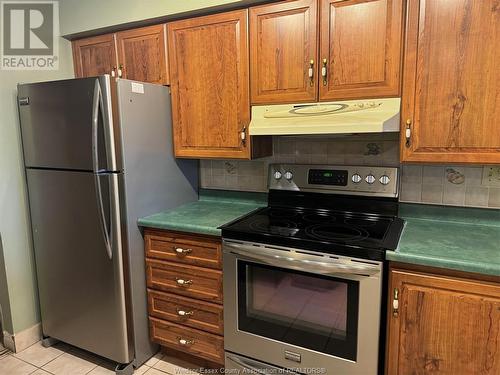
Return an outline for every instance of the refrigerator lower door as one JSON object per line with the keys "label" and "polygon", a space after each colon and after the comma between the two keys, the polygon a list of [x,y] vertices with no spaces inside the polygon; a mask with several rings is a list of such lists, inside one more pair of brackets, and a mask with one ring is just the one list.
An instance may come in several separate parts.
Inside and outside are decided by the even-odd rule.
{"label": "refrigerator lower door", "polygon": [[116,174],[99,175],[83,172],[27,169],[27,176],[42,321],[43,335],[52,337],[120,363],[129,363],[133,358],[133,351],[130,347],[129,332],[127,325],[120,229],[117,192],[120,175]]}

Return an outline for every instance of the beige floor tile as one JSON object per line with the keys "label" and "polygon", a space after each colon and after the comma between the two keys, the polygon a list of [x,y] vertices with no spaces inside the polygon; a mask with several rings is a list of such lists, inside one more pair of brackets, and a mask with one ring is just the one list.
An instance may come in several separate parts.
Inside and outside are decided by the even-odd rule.
{"label": "beige floor tile", "polygon": [[144,365],[134,371],[134,375],[142,375],[146,373],[151,367]]}
{"label": "beige floor tile", "polygon": [[158,353],[154,355],[154,356],[144,363],[144,365],[151,367],[153,366],[164,356],[163,353],[159,352]]}
{"label": "beige floor tile", "polygon": [[174,375],[184,375],[184,374],[188,375],[199,374],[192,370],[199,368],[199,366],[194,365],[179,359],[166,355],[152,367],[154,368]]}
{"label": "beige floor tile", "polygon": [[52,373],[56,375],[73,375],[86,374],[98,366],[96,364],[81,358],[69,353],[64,353],[64,354],[55,359],[44,366],[43,365],[43,369]]}
{"label": "beige floor tile", "polygon": [[37,367],[42,367],[49,362],[58,357],[64,353],[63,351],[53,347],[46,348],[42,346],[41,341],[35,344],[20,352],[15,354],[14,356]]}
{"label": "beige floor tile", "polygon": [[0,374],[17,375],[26,375],[31,373],[37,369],[33,366],[21,360],[16,358],[10,355],[5,357],[0,360]]}
{"label": "beige floor tile", "polygon": [[159,370],[152,368],[151,368],[144,374],[147,375],[165,375],[165,372],[163,372]]}
{"label": "beige floor tile", "polygon": [[41,369],[37,369],[36,371],[28,375],[51,375],[50,373]]}

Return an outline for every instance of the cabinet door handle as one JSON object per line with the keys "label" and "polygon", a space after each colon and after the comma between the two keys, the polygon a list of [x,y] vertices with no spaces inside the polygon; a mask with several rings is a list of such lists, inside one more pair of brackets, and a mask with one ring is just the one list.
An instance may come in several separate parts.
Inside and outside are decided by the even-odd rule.
{"label": "cabinet door handle", "polygon": [[246,143],[246,126],[244,126],[239,132],[242,144],[245,145]]}
{"label": "cabinet door handle", "polygon": [[181,317],[189,317],[193,315],[194,313],[195,312],[191,310],[189,311],[182,310],[180,309],[176,309],[177,315]]}
{"label": "cabinet door handle", "polygon": [[116,66],[113,66],[111,72],[111,77],[115,77],[116,75],[116,71],[115,73],[116,69]]}
{"label": "cabinet door handle", "polygon": [[192,252],[192,250],[191,248],[183,249],[184,248],[174,246],[173,248],[177,255],[184,255],[188,254]]}
{"label": "cabinet door handle", "polygon": [[192,284],[194,282],[191,280],[187,279],[175,278],[175,280],[178,286],[188,286]]}
{"label": "cabinet door handle", "polygon": [[411,126],[412,122],[411,119],[407,119],[406,121],[405,132],[405,138],[406,140],[405,145],[408,149],[411,145]]}
{"label": "cabinet door handle", "polygon": [[315,60],[311,59],[309,64],[308,75],[310,83],[310,86],[313,86],[314,82],[314,61]]}
{"label": "cabinet door handle", "polygon": [[396,319],[399,315],[399,290],[396,288],[394,288],[393,293],[393,315]]}
{"label": "cabinet door handle", "polygon": [[120,64],[118,68],[118,77],[121,78],[123,74],[123,64]]}
{"label": "cabinet door handle", "polygon": [[323,80],[323,85],[326,86],[327,84],[327,60],[325,57],[322,61],[322,66],[321,73]]}
{"label": "cabinet door handle", "polygon": [[191,339],[186,339],[179,337],[178,338],[178,343],[181,345],[186,346],[193,345],[195,342],[195,340]]}

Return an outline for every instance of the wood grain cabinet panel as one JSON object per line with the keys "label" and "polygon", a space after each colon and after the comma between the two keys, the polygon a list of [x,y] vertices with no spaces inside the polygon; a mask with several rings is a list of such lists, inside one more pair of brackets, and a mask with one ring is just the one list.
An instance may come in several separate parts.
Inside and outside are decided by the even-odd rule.
{"label": "wood grain cabinet panel", "polygon": [[150,329],[153,340],[161,345],[203,358],[207,359],[216,363],[224,363],[224,353],[223,338],[219,336],[205,332],[189,328],[184,326],[150,317]]}
{"label": "wood grain cabinet panel", "polygon": [[173,294],[160,292],[152,290],[148,290],[148,303],[150,315],[155,317],[209,332],[222,335],[223,333],[223,308],[219,305],[190,298],[183,297]]}
{"label": "wood grain cabinet panel", "polygon": [[[175,155],[179,157],[211,157],[250,158],[250,138],[247,130],[250,118],[249,85],[248,67],[249,61],[247,22],[247,9],[230,12],[172,22],[168,24],[168,44],[170,49],[169,58],[171,78],[174,143]],[[246,132],[244,140],[241,136],[242,132]]]}
{"label": "wood grain cabinet panel", "polygon": [[402,44],[403,0],[321,0],[321,15],[320,36],[321,40],[320,53],[322,80],[319,84],[319,100],[360,99],[376,97],[395,97],[400,95]]}
{"label": "wood grain cabinet panel", "polygon": [[[497,0],[464,0],[448,1],[408,0],[408,6],[402,111],[401,153],[403,162],[476,163],[500,163],[500,128],[498,121],[500,114],[500,65],[500,7]],[[408,143],[405,138],[406,126],[412,132]]]}
{"label": "wood grain cabinet panel", "polygon": [[[387,374],[395,375],[439,373],[444,375],[471,374],[500,374],[500,284],[488,282],[457,278],[393,269],[390,276],[390,299],[388,320],[389,324],[389,335],[387,357]],[[395,296],[397,290],[398,307],[396,315],[392,303]]]}
{"label": "wood grain cabinet panel", "polygon": [[317,83],[318,79],[317,64],[317,0],[302,0],[266,5],[250,8],[250,56],[251,78],[251,100],[253,104],[261,103],[314,101],[317,97]]}
{"label": "wood grain cabinet panel", "polygon": [[147,257],[204,267],[222,269],[222,253],[220,240],[196,237],[177,233],[167,232],[157,232],[148,230],[145,242],[145,248]]}
{"label": "wood grain cabinet panel", "polygon": [[166,85],[169,84],[166,55],[166,50],[165,25],[154,25],[152,26],[128,30],[116,33],[118,56],[119,63],[122,67],[122,77],[133,80]]}
{"label": "wood grain cabinet panel", "polygon": [[73,58],[75,74],[76,78],[91,77],[106,74],[112,74],[113,71],[116,72],[117,64],[115,44],[114,34],[108,34],[76,40],[72,42]]}

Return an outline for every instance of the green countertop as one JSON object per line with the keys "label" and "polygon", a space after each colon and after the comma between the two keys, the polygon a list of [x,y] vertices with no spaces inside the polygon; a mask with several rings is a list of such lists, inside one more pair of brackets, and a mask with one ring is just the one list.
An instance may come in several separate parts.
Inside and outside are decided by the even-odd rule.
{"label": "green countertop", "polygon": [[406,223],[398,248],[395,252],[387,252],[387,260],[438,267],[491,275],[500,275],[500,210],[402,204],[400,208],[400,215]]}
{"label": "green countertop", "polygon": [[220,236],[221,232],[218,227],[252,211],[256,209],[267,205],[267,194],[261,193],[247,193],[227,191],[207,190],[200,190],[199,200],[194,202],[188,203],[174,209],[163,212],[142,218],[138,220],[139,226],[180,231],[193,233],[197,233]]}

